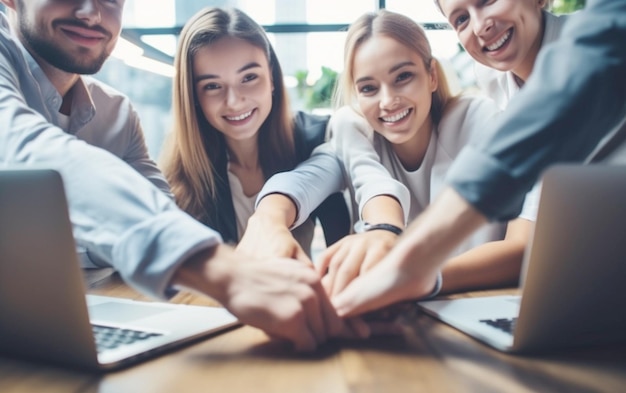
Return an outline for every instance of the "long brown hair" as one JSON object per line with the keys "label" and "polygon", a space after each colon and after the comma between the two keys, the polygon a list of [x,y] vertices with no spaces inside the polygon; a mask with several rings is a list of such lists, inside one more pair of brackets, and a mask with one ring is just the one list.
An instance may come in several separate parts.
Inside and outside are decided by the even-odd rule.
{"label": "long brown hair", "polygon": [[164,172],[180,207],[199,220],[210,225],[207,211],[214,206],[217,199],[217,182],[228,182],[217,173],[216,164],[222,160],[226,160],[226,146],[222,134],[207,122],[198,104],[194,86],[193,65],[194,57],[199,49],[225,37],[236,37],[262,49],[266,55],[271,69],[274,88],[272,109],[259,130],[259,159],[261,167],[266,178],[277,172],[293,168],[295,164],[295,154],[293,130],[293,123],[281,68],[274,50],[261,26],[240,10],[207,7],[195,14],[185,25],[180,35],[175,61],[176,74],[173,85],[173,129],[165,147],[163,159]]}
{"label": "long brown hair", "polygon": [[351,24],[348,31],[344,49],[344,68],[337,85],[334,96],[335,106],[351,105],[360,112],[356,106],[356,92],[354,86],[353,64],[356,52],[361,45],[375,34],[383,35],[392,38],[412,50],[420,56],[428,72],[436,72],[438,76],[438,87],[432,94],[431,118],[436,125],[441,118],[445,107],[452,97],[441,65],[432,55],[431,47],[423,29],[415,22],[406,16],[382,9],[378,11],[364,14]]}

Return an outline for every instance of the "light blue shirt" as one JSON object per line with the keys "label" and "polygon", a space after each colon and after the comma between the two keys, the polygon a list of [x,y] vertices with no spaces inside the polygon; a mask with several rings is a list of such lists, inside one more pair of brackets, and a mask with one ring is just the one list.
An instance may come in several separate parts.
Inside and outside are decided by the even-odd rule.
{"label": "light blue shirt", "polygon": [[74,234],[78,248],[83,250],[81,261],[115,268],[129,284],[149,295],[162,298],[168,297],[168,285],[177,267],[193,253],[221,242],[220,235],[197,222],[177,208],[164,177],[148,155],[138,117],[127,98],[109,87],[89,77],[82,77],[73,88],[74,97],[70,117],[65,120],[58,112],[63,99],[35,61],[11,32],[5,15],[0,12],[0,168],[25,167],[43,167],[58,170],[63,177]]}

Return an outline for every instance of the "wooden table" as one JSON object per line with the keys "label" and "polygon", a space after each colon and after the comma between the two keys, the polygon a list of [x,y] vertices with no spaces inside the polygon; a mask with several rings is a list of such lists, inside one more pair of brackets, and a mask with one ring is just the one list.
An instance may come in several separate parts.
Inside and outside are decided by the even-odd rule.
{"label": "wooden table", "polygon": [[[225,392],[229,393],[300,392],[338,393],[347,392],[626,392],[626,346],[569,351],[534,357],[521,357],[500,353],[425,315],[417,315],[403,337],[377,337],[366,341],[336,341],[328,343],[313,354],[296,354],[286,343],[269,340],[263,332],[247,326],[238,328],[122,370],[107,374],[92,374],[62,369],[0,357],[0,392],[98,392],[102,393],[141,392],[181,393],[188,392]],[[110,275],[92,275],[89,281],[90,293],[139,299],[145,299],[124,284],[116,274]],[[210,305],[212,300],[181,293],[172,301],[191,304]],[[478,292],[461,296],[484,295]]]}

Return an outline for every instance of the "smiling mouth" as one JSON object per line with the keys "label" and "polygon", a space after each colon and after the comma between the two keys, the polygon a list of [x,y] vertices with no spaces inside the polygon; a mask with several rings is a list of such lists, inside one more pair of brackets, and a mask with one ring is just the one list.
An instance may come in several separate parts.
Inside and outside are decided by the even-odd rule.
{"label": "smiling mouth", "polygon": [[484,51],[495,51],[499,49],[506,43],[507,43],[512,35],[512,28],[511,28],[497,41],[494,43],[490,45],[485,47]]}
{"label": "smiling mouth", "polygon": [[230,117],[231,116],[223,116],[229,121],[241,121],[246,119],[251,116],[254,111],[255,110],[250,110],[249,112],[243,113],[239,115]]}
{"label": "smiling mouth", "polygon": [[407,109],[403,111],[394,115],[385,117],[380,117],[380,121],[387,123],[394,123],[399,121],[403,119],[411,113],[412,109]]}

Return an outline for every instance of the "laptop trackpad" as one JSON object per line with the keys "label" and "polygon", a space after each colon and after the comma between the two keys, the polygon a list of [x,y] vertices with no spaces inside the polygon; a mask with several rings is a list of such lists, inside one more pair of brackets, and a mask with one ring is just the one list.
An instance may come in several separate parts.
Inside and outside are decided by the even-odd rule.
{"label": "laptop trackpad", "polygon": [[149,317],[166,312],[171,311],[169,308],[149,307],[145,307],[118,302],[107,302],[89,306],[89,314],[91,320],[108,321],[120,323],[127,323],[136,320]]}

